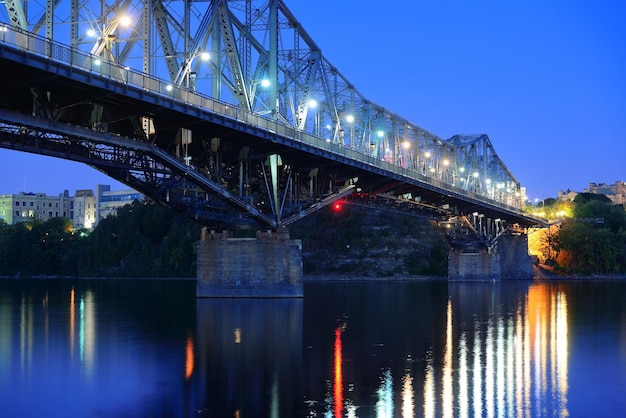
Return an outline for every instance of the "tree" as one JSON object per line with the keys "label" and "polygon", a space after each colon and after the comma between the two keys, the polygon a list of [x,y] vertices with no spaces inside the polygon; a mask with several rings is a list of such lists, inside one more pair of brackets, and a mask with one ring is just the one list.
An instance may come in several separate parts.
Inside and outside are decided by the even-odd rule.
{"label": "tree", "polygon": [[621,273],[626,271],[625,255],[626,241],[626,213],[621,205],[613,205],[607,196],[583,193],[578,195],[574,202],[573,218],[563,223],[553,243],[557,263],[560,271],[569,274],[581,274],[586,275],[600,273]]}

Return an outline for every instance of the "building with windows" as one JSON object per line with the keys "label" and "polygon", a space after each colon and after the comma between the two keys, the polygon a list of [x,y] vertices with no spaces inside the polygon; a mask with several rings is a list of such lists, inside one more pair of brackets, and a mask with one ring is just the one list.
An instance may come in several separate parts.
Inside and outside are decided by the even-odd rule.
{"label": "building with windows", "polygon": [[70,213],[72,199],[67,190],[57,196],[49,196],[44,193],[29,193],[21,192],[18,194],[4,195],[0,195],[0,219],[2,219],[8,224],[13,224],[34,219],[39,219],[45,221],[55,217],[65,217],[70,218]]}
{"label": "building with windows", "polygon": [[72,209],[70,212],[70,218],[72,221],[75,228],[83,228],[92,229],[98,221],[95,198],[93,190],[77,190],[74,197]]}
{"label": "building with windows", "polygon": [[109,185],[97,185],[95,194],[93,190],[77,190],[75,196],[70,196],[67,190],[57,196],[49,196],[44,193],[31,193],[21,192],[17,194],[0,195],[0,218],[8,224],[12,224],[32,220],[40,220],[45,221],[57,217],[69,218],[76,229],[83,228],[92,229],[97,225],[98,221],[114,213],[118,208],[134,201],[143,199],[143,195],[133,190],[125,190],[111,191]]}
{"label": "building with windows", "polygon": [[142,194],[133,190],[125,190],[111,191],[110,186],[108,185],[97,185],[96,188],[95,199],[97,219],[98,220],[105,218],[110,215],[115,213],[118,208],[130,204],[135,200],[142,200],[143,196]]}
{"label": "building with windows", "polygon": [[[603,183],[589,183],[589,187],[583,190],[583,193],[601,194],[607,196],[613,203],[617,205],[626,203],[626,183],[623,181],[616,181],[614,184],[610,185]],[[559,190],[558,193],[558,200],[565,201],[573,201],[578,193],[570,190],[565,191]]]}
{"label": "building with windows", "polygon": [[614,184],[610,185],[603,183],[595,184],[597,183],[589,183],[589,188],[584,190],[584,192],[596,194],[601,194],[605,195],[615,204],[624,204],[626,201],[626,184],[622,181],[616,181]]}

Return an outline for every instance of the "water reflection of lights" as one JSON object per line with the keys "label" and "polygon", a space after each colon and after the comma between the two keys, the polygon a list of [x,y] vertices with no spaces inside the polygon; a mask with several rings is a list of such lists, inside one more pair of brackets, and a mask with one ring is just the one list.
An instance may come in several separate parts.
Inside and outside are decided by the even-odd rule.
{"label": "water reflection of lights", "polygon": [[409,418],[414,417],[414,399],[413,378],[410,373],[410,370],[406,370],[406,373],[403,378],[402,393],[402,418]]}
{"label": "water reflection of lights", "polygon": [[388,369],[383,372],[381,383],[377,391],[376,416],[378,418],[390,418],[394,416],[393,391],[393,383],[391,371]]}
{"label": "water reflection of lights", "polygon": [[334,411],[335,417],[341,417],[343,408],[343,399],[342,354],[342,343],[341,339],[342,327],[338,326],[335,330],[334,355]]}
{"label": "water reflection of lights", "polygon": [[426,359],[425,378],[423,389],[424,406],[424,418],[431,418],[435,416],[435,392],[434,369],[432,355],[432,353],[427,353]]}
{"label": "water reflection of lights", "polygon": [[[425,365],[423,371],[423,417],[465,417],[476,416],[494,417],[515,416],[541,416],[551,410],[555,416],[568,417],[568,315],[566,295],[557,289],[541,284],[530,286],[526,298],[520,300],[516,311],[505,315],[496,308],[484,322],[476,318],[469,323],[456,318],[452,298],[448,301],[446,309],[445,341],[442,357],[436,358],[435,352],[429,351],[425,354]],[[354,416],[354,409],[346,407],[350,402],[344,398],[343,387],[341,327],[335,329],[334,374],[332,414],[337,418],[343,416]],[[376,418],[394,417],[394,381],[391,369],[383,369],[376,395]],[[401,389],[398,394],[401,398],[401,417],[411,417],[419,413],[415,408],[414,377],[409,367],[403,372]],[[441,364],[441,369],[437,370],[437,364]]]}
{"label": "water reflection of lights", "polygon": [[188,380],[190,379],[194,369],[194,347],[193,338],[189,335],[186,341],[185,360],[185,379]]}
{"label": "water reflection of lights", "polygon": [[446,339],[443,363],[442,401],[443,413],[443,417],[452,417],[454,408],[453,391],[452,385],[453,381],[452,374],[453,343],[452,326],[452,308],[451,301],[448,300],[446,315]]}
{"label": "water reflection of lights", "polygon": [[[95,351],[95,338],[96,334],[95,325],[95,305],[93,292],[87,291],[80,297],[79,308],[78,338],[79,348],[80,360],[84,367],[86,377],[90,376],[93,370]],[[75,326],[73,317],[75,308],[74,289],[72,288],[70,315],[72,315],[70,336],[72,347],[74,342],[74,330]]]}

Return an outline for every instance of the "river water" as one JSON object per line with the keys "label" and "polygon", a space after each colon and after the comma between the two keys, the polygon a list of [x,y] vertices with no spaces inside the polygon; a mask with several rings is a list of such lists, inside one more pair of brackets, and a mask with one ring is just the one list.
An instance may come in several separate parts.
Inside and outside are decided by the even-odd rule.
{"label": "river water", "polygon": [[195,299],[195,281],[137,280],[0,280],[0,416],[5,417],[492,417],[626,417],[626,281],[581,281],[448,284],[444,281],[394,282],[306,282],[304,299]]}

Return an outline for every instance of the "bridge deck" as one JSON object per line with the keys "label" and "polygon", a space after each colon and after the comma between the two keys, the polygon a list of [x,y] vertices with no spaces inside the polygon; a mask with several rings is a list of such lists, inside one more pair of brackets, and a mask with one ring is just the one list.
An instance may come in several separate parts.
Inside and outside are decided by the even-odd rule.
{"label": "bridge deck", "polygon": [[[103,144],[102,131],[135,141],[135,145],[124,147],[142,149],[145,144],[180,161],[181,127],[192,131],[194,139],[184,151],[192,163],[169,178],[184,179],[190,169],[209,178],[221,169],[219,182],[229,177],[237,177],[235,172],[244,160],[261,162],[257,168],[248,168],[253,182],[261,182],[263,176],[253,170],[264,170],[263,166],[269,155],[279,155],[283,166],[290,167],[291,188],[307,189],[318,172],[322,182],[331,184],[326,191],[316,192],[314,200],[318,201],[325,195],[351,184],[356,185],[353,199],[384,200],[389,204],[406,207],[407,212],[425,211],[441,217],[479,213],[487,217],[526,227],[544,222],[518,209],[420,173],[316,136],[188,90],[175,87],[168,92],[169,83],[112,63],[95,65],[94,57],[60,45],[54,45],[49,55],[41,48],[50,48],[41,38],[20,32],[15,43],[5,40],[0,43],[0,117],[4,129],[0,130],[0,147],[25,150],[86,162],[158,200],[164,200],[164,186],[146,187],[147,168],[143,175],[144,181],[129,180],[121,160],[117,165],[95,159],[87,160],[72,148],[56,151],[42,142],[27,149],[6,128],[21,125],[42,131],[43,125],[31,118],[28,122],[18,115],[31,115],[36,108],[38,118],[46,119],[47,130],[59,132],[64,124],[90,128],[72,133],[94,144]],[[138,123],[142,118],[152,121],[156,127],[156,133],[143,135]],[[236,189],[236,185],[230,184],[224,186],[229,190]],[[310,195],[306,207],[313,206]],[[195,182],[196,187],[204,188],[200,182]]]}

